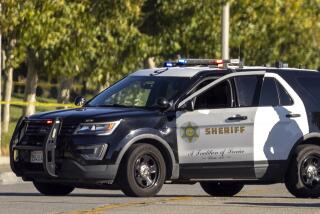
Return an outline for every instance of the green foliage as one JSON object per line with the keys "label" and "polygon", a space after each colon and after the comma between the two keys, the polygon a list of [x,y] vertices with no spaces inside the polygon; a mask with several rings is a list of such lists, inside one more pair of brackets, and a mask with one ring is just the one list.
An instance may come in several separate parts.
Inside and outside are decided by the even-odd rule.
{"label": "green foliage", "polygon": [[[149,57],[155,57],[157,64],[161,65],[162,61],[179,57],[197,57],[220,58],[220,26],[221,0],[205,0],[201,1],[185,0],[168,0],[164,1],[154,0],[110,0],[106,1],[90,0],[77,1],[73,0],[50,0],[46,1],[36,0],[2,0],[2,12],[0,16],[0,22],[4,45],[6,52],[14,56],[6,62],[16,68],[28,59],[28,54],[33,53],[37,60],[37,68],[46,75],[59,77],[64,76],[90,77],[90,81],[98,86],[115,81],[132,71],[143,66],[143,61]],[[314,68],[320,65],[319,49],[320,37],[320,1],[287,0],[267,1],[231,0],[230,51],[232,57],[242,56],[248,64],[270,64],[279,59],[287,62],[293,66],[305,65]],[[17,40],[13,47],[9,46],[11,40]]]}
{"label": "green foliage", "polygon": [[319,46],[319,42],[320,23],[319,19],[320,7],[320,1],[305,1],[301,0],[275,1],[256,1],[253,5],[252,1],[244,0],[232,1],[232,5],[231,12],[232,16],[231,25],[231,51],[236,52],[241,46],[241,53],[248,64],[262,65],[268,63],[272,63],[279,59],[289,63],[289,65],[298,67],[300,65],[315,68],[319,65]]}
{"label": "green foliage", "polygon": [[220,42],[220,1],[204,0],[199,3],[198,1],[186,0],[173,0],[165,1],[147,0],[143,8],[144,14],[142,25],[140,26],[140,30],[149,36],[149,45],[151,54],[156,56],[159,63],[165,59],[172,58],[177,58],[178,56],[187,57],[209,57],[211,58],[219,56]]}

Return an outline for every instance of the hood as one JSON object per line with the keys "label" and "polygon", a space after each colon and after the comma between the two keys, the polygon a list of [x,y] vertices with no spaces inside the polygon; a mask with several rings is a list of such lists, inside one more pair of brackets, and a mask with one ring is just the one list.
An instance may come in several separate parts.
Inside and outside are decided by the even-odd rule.
{"label": "hood", "polygon": [[83,108],[70,109],[45,112],[36,114],[29,117],[29,119],[51,119],[60,118],[66,123],[78,123],[85,122],[91,120],[94,122],[98,122],[116,120],[121,119],[127,117],[135,117],[158,114],[157,111],[152,110],[148,110],[136,108],[130,108],[108,107],[85,107]]}

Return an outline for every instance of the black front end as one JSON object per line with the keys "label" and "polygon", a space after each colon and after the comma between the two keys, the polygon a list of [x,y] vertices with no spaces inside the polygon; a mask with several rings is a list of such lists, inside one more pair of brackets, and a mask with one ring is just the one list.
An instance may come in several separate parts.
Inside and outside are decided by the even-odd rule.
{"label": "black front end", "polygon": [[[49,182],[65,182],[93,184],[102,183],[112,183],[115,177],[118,166],[108,163],[103,159],[108,148],[105,138],[97,138],[90,136],[74,136],[73,134],[79,124],[66,122],[59,118],[51,119],[35,119],[21,118],[16,127],[10,143],[10,157],[11,167],[17,176],[21,176],[24,180],[29,181],[37,180]],[[86,144],[83,142],[90,142],[90,144]]]}

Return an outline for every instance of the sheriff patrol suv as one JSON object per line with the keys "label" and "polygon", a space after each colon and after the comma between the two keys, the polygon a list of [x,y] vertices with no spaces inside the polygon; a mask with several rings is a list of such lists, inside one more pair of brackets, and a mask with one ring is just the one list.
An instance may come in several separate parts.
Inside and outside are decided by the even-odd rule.
{"label": "sheriff patrol suv", "polygon": [[176,62],[166,63],[164,68],[140,70],[129,75],[87,102],[82,98],[75,99],[80,108],[41,113],[20,119],[12,137],[10,148],[11,164],[12,170],[26,181],[32,181],[38,191],[46,195],[67,195],[77,188],[92,188],[121,189],[127,196],[153,196],[160,190],[164,183],[200,183],[205,192],[213,196],[234,196],[247,184],[268,184],[284,182],[288,190],[296,197],[320,197],[320,74],[316,71],[290,68],[242,66],[231,60],[211,60],[181,59]]}

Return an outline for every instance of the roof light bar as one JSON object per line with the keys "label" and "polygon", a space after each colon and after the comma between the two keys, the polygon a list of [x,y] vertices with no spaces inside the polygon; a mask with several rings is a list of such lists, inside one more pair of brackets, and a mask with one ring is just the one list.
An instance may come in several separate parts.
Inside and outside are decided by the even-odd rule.
{"label": "roof light bar", "polygon": [[229,60],[213,59],[179,59],[177,63],[177,65],[216,65],[225,63],[229,63]]}
{"label": "roof light bar", "polygon": [[184,66],[209,66],[211,65],[216,66],[220,68],[226,67],[228,65],[239,65],[241,64],[239,59],[232,59],[228,60],[218,59],[179,59],[175,62],[164,62],[164,67]]}

